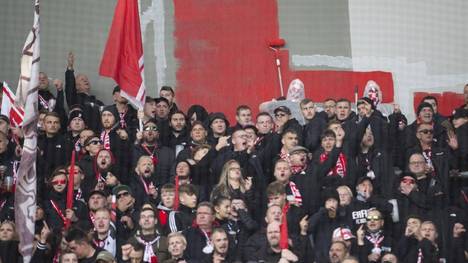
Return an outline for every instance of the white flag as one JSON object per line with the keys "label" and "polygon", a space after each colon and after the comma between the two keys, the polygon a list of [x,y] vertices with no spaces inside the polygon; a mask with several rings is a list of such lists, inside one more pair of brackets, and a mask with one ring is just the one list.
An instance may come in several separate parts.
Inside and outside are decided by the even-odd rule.
{"label": "white flag", "polygon": [[35,222],[34,220],[36,208],[36,159],[37,137],[38,101],[39,71],[40,49],[39,4],[39,0],[35,0],[34,9],[34,22],[33,27],[27,38],[22,52],[21,63],[21,73],[18,84],[15,104],[19,107],[24,108],[24,114],[23,127],[24,139],[23,150],[20,165],[17,173],[18,177],[15,194],[15,220],[20,240],[20,244],[19,248],[25,263],[30,263],[33,250],[33,246]]}

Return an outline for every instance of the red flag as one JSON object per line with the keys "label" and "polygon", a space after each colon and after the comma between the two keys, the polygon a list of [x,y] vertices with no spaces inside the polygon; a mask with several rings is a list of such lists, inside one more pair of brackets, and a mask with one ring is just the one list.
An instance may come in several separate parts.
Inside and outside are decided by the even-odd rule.
{"label": "red flag", "polygon": [[121,89],[121,95],[125,97],[138,108],[142,108],[145,100],[144,69],[143,48],[142,43],[138,5],[137,0],[119,0],[116,7],[112,24],[100,66],[100,75],[109,77],[115,80]]}
{"label": "red flag", "polygon": [[287,215],[289,208],[289,204],[287,201],[286,203],[283,207],[282,212],[282,221],[280,227],[280,238],[279,245],[281,249],[287,249],[288,247],[288,238],[289,240],[288,234],[288,230]]}
{"label": "red flag", "polygon": [[[74,197],[74,186],[75,166],[75,154],[77,152],[73,150],[72,153],[70,168],[69,170],[68,185],[67,193],[66,206],[67,209],[72,209]],[[67,219],[65,223],[65,228],[68,229],[71,224],[71,221]]]}
{"label": "red flag", "polygon": [[17,105],[15,105],[16,96],[15,95],[11,90],[6,82],[3,82],[2,90],[3,96],[3,97],[1,105],[1,114],[8,116],[10,120],[10,125],[13,127],[18,127],[22,125],[23,120],[24,116],[24,112],[23,108],[22,108]]}
{"label": "red flag", "polygon": [[173,208],[174,211],[177,211],[179,206],[179,177],[176,173],[175,180],[175,198]]}

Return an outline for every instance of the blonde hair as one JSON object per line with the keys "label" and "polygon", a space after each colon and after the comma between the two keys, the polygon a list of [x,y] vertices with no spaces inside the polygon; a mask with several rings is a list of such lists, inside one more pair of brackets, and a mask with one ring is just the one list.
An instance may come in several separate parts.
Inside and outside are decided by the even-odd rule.
{"label": "blonde hair", "polygon": [[[219,181],[212,193],[213,195],[215,188],[219,193],[220,195],[229,198],[231,198],[231,189],[232,189],[228,182],[229,178],[230,166],[235,163],[239,164],[240,165],[238,161],[231,159],[224,164],[222,171],[220,175]],[[243,194],[244,193],[246,192],[245,183],[245,181],[241,174],[240,180],[239,178],[240,186],[240,190]],[[211,199],[215,198],[212,194]]]}
{"label": "blonde hair", "polygon": [[9,220],[6,220],[0,223],[0,228],[4,225],[9,224],[13,229],[13,234],[14,232],[12,239],[12,240],[17,241],[19,240],[19,238],[18,234],[16,230],[16,226],[14,222]]}
{"label": "blonde hair", "polygon": [[187,243],[185,236],[182,233],[178,232],[174,232],[170,233],[167,237],[167,242],[169,246],[170,239],[175,238],[181,238],[182,242],[186,247]]}
{"label": "blonde hair", "polygon": [[350,188],[349,187],[345,185],[342,185],[338,187],[337,188],[336,190],[338,191],[338,189],[343,189],[349,194],[352,199],[354,197],[352,192]]}

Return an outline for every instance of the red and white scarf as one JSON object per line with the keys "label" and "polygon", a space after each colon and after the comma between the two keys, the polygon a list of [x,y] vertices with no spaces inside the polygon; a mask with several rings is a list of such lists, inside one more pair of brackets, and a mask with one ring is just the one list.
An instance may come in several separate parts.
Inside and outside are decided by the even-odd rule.
{"label": "red and white scarf", "polygon": [[[337,161],[334,167],[331,169],[327,175],[327,176],[331,176],[338,175],[343,178],[344,177],[346,176],[346,163],[347,161],[345,155],[342,153],[340,153]],[[326,161],[329,157],[329,154],[325,153],[322,153],[320,156],[320,162],[322,163]]]}
{"label": "red and white scarf", "polygon": [[154,166],[156,166],[158,163],[158,159],[156,153],[158,147],[156,144],[151,152],[149,148],[147,145],[143,144],[141,146],[145,151],[151,158]]}
{"label": "red and white scarf", "polygon": [[109,132],[105,131],[101,132],[100,138],[103,143],[103,148],[109,150],[110,150],[110,139]]}
{"label": "red and white scarf", "polygon": [[153,240],[148,242],[142,239],[141,237],[137,236],[136,238],[138,242],[144,245],[145,247],[144,256],[143,260],[145,261],[143,262],[155,263],[159,262],[158,261],[156,254],[154,252],[153,248],[153,244],[154,244],[159,241],[160,237],[159,236],[154,239]]}
{"label": "red and white scarf", "polygon": [[119,112],[120,122],[120,128],[124,129],[128,126],[127,125],[125,121],[125,117],[127,112],[127,110],[124,112]]}
{"label": "red and white scarf", "polygon": [[291,190],[292,194],[294,197],[295,203],[299,205],[302,205],[302,196],[299,190],[294,182],[290,181],[289,184],[289,186]]}

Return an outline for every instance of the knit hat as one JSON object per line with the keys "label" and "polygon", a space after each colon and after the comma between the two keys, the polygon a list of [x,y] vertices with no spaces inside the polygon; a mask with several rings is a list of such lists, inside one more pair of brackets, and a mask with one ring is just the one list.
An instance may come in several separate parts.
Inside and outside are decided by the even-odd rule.
{"label": "knit hat", "polygon": [[296,146],[292,148],[289,152],[290,156],[291,155],[295,153],[302,152],[309,153],[309,150],[306,148],[302,146]]}
{"label": "knit hat", "polygon": [[419,114],[422,110],[424,108],[430,108],[433,113],[434,111],[432,105],[426,102],[423,102],[419,104],[416,112],[416,115],[420,115]]}
{"label": "knit hat", "polygon": [[104,191],[100,190],[94,190],[90,192],[88,199],[89,201],[89,197],[90,199],[93,195],[97,194],[103,196],[105,198],[107,198],[107,196]]}
{"label": "knit hat", "polygon": [[410,172],[404,172],[403,174],[402,172],[399,178],[400,178],[400,181],[404,179],[403,178],[407,177],[411,177],[412,178],[416,181],[417,179],[415,174]]}
{"label": "knit hat", "polygon": [[130,193],[131,195],[132,193],[132,192],[129,186],[121,184],[116,186],[112,189],[113,196],[114,195],[118,195],[120,191],[126,191]]}
{"label": "knit hat", "polygon": [[325,202],[329,199],[334,199],[338,201],[338,202],[340,201],[338,191],[337,193],[336,189],[330,188],[329,189],[325,189],[323,192],[323,201]]}
{"label": "knit hat", "polygon": [[81,108],[77,107],[70,110],[68,118],[68,123],[69,125],[71,121],[76,118],[80,118],[85,122],[83,111]]}
{"label": "knit hat", "polygon": [[96,261],[101,260],[105,261],[106,262],[110,262],[108,263],[115,261],[115,259],[111,253],[105,250],[104,250],[100,252],[99,252],[96,258]]}
{"label": "knit hat", "polygon": [[277,114],[277,112],[283,112],[289,115],[291,115],[291,111],[288,107],[284,106],[280,106],[278,107],[274,110],[274,114]]}
{"label": "knit hat", "polygon": [[370,98],[366,97],[364,97],[360,98],[357,102],[357,106],[358,106],[365,103],[371,105],[371,108],[375,110],[375,106],[373,102]]}
{"label": "knit hat", "polygon": [[209,126],[211,126],[212,122],[217,119],[221,119],[225,121],[226,125],[226,127],[229,127],[229,123],[225,115],[223,114],[225,113],[219,112],[214,112],[216,113],[212,113],[208,116],[209,122]]}
{"label": "knit hat", "polygon": [[452,120],[460,118],[467,118],[468,116],[468,109],[463,108],[459,108],[455,110],[451,118]]}
{"label": "knit hat", "polygon": [[358,185],[362,183],[367,180],[368,180],[372,183],[373,181],[371,180],[373,179],[367,176],[363,176],[361,177],[357,180],[356,186],[357,185]]}
{"label": "knit hat", "polygon": [[117,123],[120,118],[120,116],[118,112],[117,111],[116,107],[112,106],[114,105],[108,105],[110,106],[105,106],[101,112],[101,117],[104,112],[110,112],[115,118],[115,120]]}

